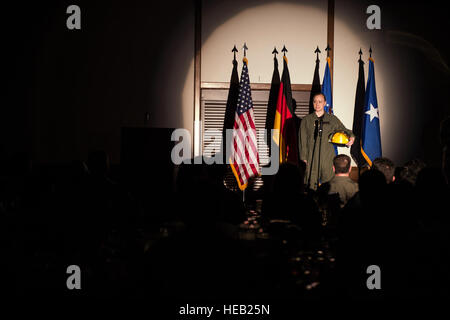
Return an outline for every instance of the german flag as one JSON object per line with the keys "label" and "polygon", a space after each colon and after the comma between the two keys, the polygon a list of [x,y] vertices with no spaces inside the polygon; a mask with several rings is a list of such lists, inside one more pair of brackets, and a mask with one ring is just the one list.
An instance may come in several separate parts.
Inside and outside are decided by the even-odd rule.
{"label": "german flag", "polygon": [[273,129],[275,129],[273,136],[274,142],[279,146],[280,156],[279,158],[281,163],[289,162],[294,164],[298,164],[298,154],[297,131],[296,117],[294,111],[292,99],[292,94],[290,78],[288,67],[288,62],[286,56],[284,56],[283,72],[278,95],[277,105]]}

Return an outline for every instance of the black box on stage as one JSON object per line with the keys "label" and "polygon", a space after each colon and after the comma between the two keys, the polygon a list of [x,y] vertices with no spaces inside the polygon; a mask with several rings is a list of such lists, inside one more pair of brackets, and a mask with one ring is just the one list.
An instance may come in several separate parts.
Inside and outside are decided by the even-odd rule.
{"label": "black box on stage", "polygon": [[174,129],[170,128],[129,127],[122,127],[121,134],[121,169],[126,181],[133,184],[138,184],[140,188],[164,191],[171,191],[173,187],[173,176],[174,166],[171,160],[171,153],[174,143],[171,139],[171,135]]}

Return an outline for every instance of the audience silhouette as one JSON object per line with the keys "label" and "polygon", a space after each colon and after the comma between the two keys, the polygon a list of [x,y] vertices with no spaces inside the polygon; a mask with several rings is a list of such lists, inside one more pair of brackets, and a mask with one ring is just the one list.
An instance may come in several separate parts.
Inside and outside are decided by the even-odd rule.
{"label": "audience silhouette", "polygon": [[[253,197],[261,197],[261,211],[255,204],[243,203],[242,193],[229,190],[224,183],[226,165],[195,164],[199,159],[178,166],[174,192],[164,197],[152,193],[145,195],[154,204],[154,208],[142,207],[143,193],[139,193],[122,171],[111,167],[107,151],[99,150],[90,152],[86,161],[75,161],[66,165],[36,165],[26,153],[8,154],[0,147],[1,162],[0,181],[0,209],[3,239],[6,244],[7,270],[17,276],[10,279],[16,294],[111,296],[147,296],[171,298],[226,298],[231,296],[244,298],[337,296],[341,298],[366,299],[381,299],[395,297],[449,296],[449,216],[447,212],[448,184],[442,168],[427,167],[421,159],[414,159],[396,168],[389,158],[376,159],[372,168],[362,173],[358,180],[359,191],[343,206],[333,206],[336,222],[332,224],[324,212],[331,209],[330,197],[321,198],[319,193],[306,193],[304,184],[305,164],[282,163],[271,186]],[[78,293],[66,290],[66,267],[73,264],[79,265],[83,272],[83,290]],[[367,290],[367,268],[370,264],[379,266],[382,273],[382,290]],[[148,220],[153,215],[166,219]],[[318,288],[311,289],[311,282]]]}

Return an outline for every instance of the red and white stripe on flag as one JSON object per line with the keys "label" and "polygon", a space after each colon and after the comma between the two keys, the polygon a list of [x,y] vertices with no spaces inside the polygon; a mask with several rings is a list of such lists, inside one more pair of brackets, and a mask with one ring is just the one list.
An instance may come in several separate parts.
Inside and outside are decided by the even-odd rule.
{"label": "red and white stripe on flag", "polygon": [[238,104],[235,115],[235,120],[233,132],[233,144],[231,150],[231,167],[236,178],[240,189],[245,190],[251,177],[258,175],[260,171],[258,150],[257,147],[257,141],[256,128],[254,123],[253,106],[246,59],[245,59],[240,81]]}

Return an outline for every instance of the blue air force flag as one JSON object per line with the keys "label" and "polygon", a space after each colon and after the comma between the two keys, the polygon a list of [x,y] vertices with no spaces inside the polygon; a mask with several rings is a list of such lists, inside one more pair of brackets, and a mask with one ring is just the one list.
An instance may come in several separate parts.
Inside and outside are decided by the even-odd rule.
{"label": "blue air force flag", "polygon": [[369,74],[366,89],[362,134],[362,142],[361,151],[364,157],[370,166],[372,166],[372,161],[377,158],[382,156],[379,112],[376,91],[374,69],[374,61],[371,57],[369,60]]}
{"label": "blue air force flag", "polygon": [[[326,113],[333,114],[333,102],[332,98],[331,79],[330,65],[331,61],[329,57],[328,56],[325,69],[323,82],[322,87],[322,92],[324,95],[326,99],[326,103],[324,107],[325,114]],[[338,152],[338,151],[336,146],[334,146],[335,153],[337,156]]]}
{"label": "blue air force flag", "polygon": [[325,69],[323,82],[322,87],[322,93],[325,95],[326,99],[326,104],[324,108],[325,113],[328,113],[333,114],[333,108],[332,95],[331,82],[330,63],[330,59],[328,56]]}

